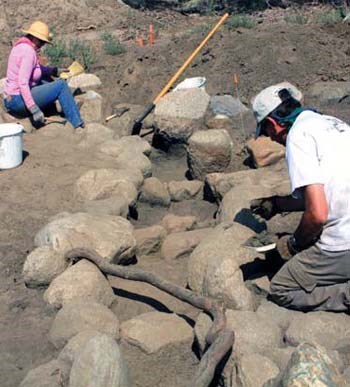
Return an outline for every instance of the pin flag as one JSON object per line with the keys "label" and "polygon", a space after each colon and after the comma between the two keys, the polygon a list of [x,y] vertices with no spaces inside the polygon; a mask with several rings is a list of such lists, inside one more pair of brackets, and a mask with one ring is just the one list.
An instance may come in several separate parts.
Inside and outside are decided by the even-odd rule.
{"label": "pin flag", "polygon": [[154,44],[155,42],[155,36],[153,28],[153,26],[151,23],[149,26],[149,44],[150,46]]}
{"label": "pin flag", "polygon": [[136,41],[137,39],[137,43],[139,47],[143,47],[143,39],[141,33],[138,33],[137,37]]}

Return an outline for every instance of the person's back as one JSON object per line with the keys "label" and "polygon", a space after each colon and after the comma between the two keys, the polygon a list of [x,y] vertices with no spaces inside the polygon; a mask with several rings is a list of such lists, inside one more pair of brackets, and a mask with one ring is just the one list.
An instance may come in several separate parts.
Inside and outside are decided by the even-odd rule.
{"label": "person's back", "polygon": [[292,190],[305,184],[323,184],[329,209],[329,214],[318,244],[323,249],[331,251],[350,249],[350,171],[348,167],[350,163],[350,126],[335,117],[323,115],[310,111],[305,111],[297,118],[288,135],[287,142],[287,158],[292,186]]}

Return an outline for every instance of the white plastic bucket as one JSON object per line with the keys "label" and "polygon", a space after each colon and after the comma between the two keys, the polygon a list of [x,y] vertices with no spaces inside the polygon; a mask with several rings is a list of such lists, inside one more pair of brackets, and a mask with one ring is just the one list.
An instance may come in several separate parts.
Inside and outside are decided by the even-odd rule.
{"label": "white plastic bucket", "polygon": [[22,138],[24,129],[22,125],[15,123],[8,123],[6,124],[0,124],[0,169],[9,169],[14,168],[18,166],[22,163],[23,159],[23,140]]}
{"label": "white plastic bucket", "polygon": [[178,84],[174,89],[174,91],[184,89],[196,88],[205,89],[206,79],[205,77],[194,77],[192,78],[187,78],[183,81]]}

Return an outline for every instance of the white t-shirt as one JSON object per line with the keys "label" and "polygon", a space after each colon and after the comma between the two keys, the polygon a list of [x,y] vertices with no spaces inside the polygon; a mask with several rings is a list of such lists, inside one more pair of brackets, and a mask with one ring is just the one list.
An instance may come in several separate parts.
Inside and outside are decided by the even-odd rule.
{"label": "white t-shirt", "polygon": [[323,115],[310,111],[304,111],[299,115],[291,128],[287,137],[286,150],[286,155],[291,183],[293,196],[298,197],[302,196],[299,188],[314,184],[323,184],[328,205],[329,214],[318,244],[321,249],[331,251],[338,251],[350,249],[350,126],[335,117]]}

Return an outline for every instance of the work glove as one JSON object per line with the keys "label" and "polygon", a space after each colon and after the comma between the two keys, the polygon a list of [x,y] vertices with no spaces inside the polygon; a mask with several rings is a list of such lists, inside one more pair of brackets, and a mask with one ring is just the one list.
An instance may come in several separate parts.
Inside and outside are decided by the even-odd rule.
{"label": "work glove", "polygon": [[43,113],[37,105],[33,105],[29,110],[32,115],[33,121],[36,123],[40,124],[44,124],[45,122],[45,117]]}
{"label": "work glove", "polygon": [[271,219],[277,212],[275,195],[267,198],[261,198],[253,200],[250,203],[250,208],[253,214],[256,214],[267,220]]}
{"label": "work glove", "polygon": [[287,261],[289,260],[301,250],[297,246],[294,235],[287,234],[279,238],[276,244],[276,249],[283,260]]}

